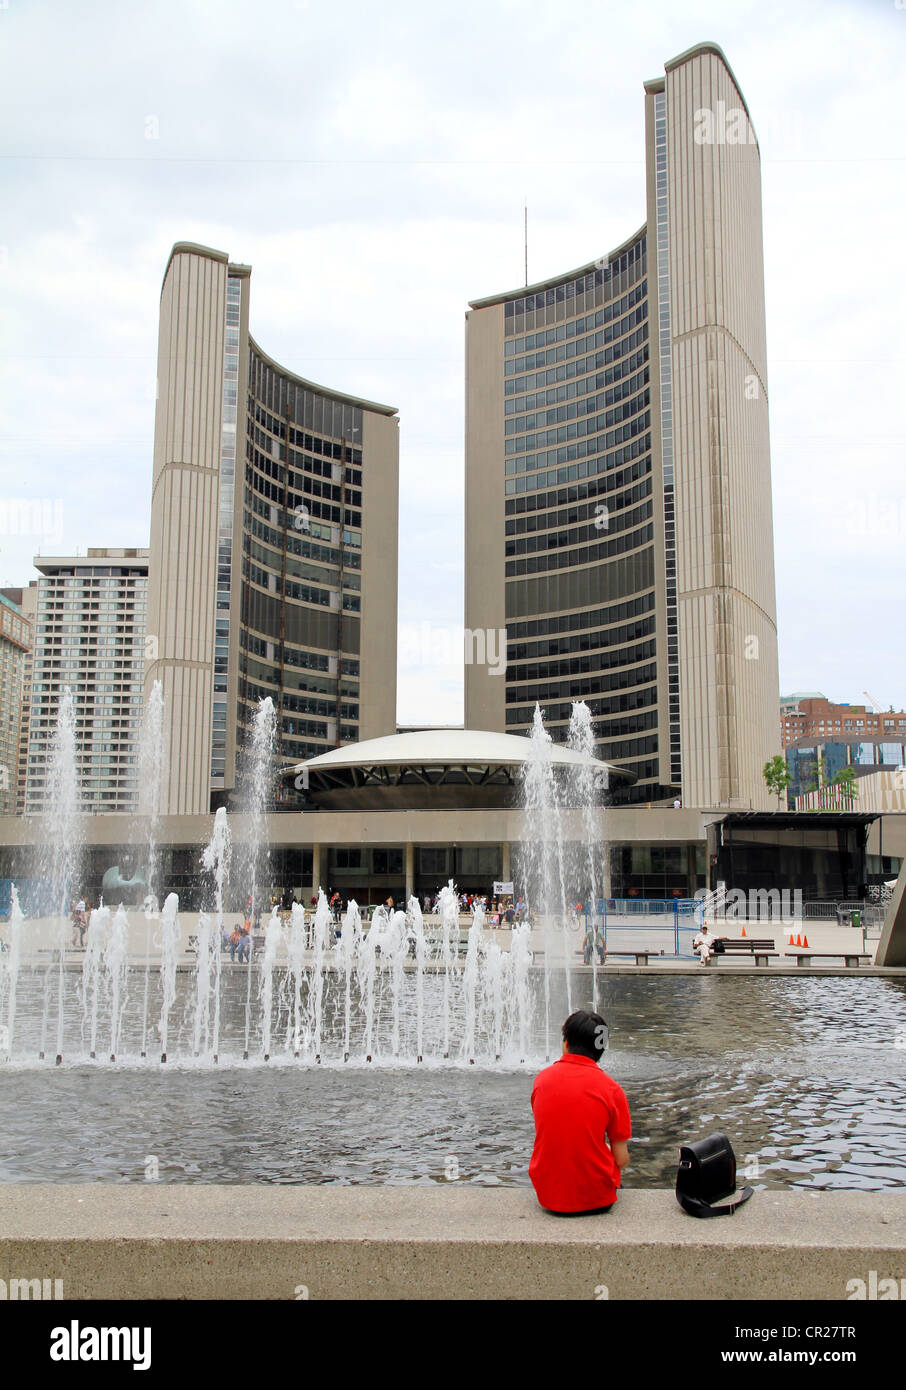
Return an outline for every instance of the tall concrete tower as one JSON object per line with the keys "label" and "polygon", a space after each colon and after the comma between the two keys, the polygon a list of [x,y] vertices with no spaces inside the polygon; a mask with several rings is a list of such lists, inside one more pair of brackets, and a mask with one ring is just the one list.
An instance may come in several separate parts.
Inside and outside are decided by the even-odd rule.
{"label": "tall concrete tower", "polygon": [[315,385],[277,365],[248,334],[251,269],[210,248],[179,242],[170,254],[161,297],[158,398],[155,431],[146,694],[156,678],[164,684],[169,770],[161,810],[171,814],[199,814],[228,799],[238,782],[258,702],[270,695],[277,712],[277,759],[297,762],[344,743],[395,732],[398,474],[397,410]]}
{"label": "tall concrete tower", "polygon": [[761,768],[777,747],[778,681],[767,391],[759,151],[746,104],[720,48],[704,43],[666,64],[665,75],[645,84],[647,220],[611,253],[541,283],[472,302],[467,317],[466,509],[466,628],[507,630],[507,675],[485,663],[466,664],[466,725],[512,731],[528,729],[536,700],[562,735],[574,700],[586,699],[595,718],[601,759],[630,767],[639,780],[624,795],[644,802],[680,798],[689,806],[768,806]]}

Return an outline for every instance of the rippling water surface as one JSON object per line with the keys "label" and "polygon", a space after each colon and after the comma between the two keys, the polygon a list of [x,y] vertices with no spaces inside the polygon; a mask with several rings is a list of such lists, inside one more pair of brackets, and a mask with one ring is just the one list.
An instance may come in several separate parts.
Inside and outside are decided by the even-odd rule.
{"label": "rippling water surface", "polygon": [[[533,1075],[544,1062],[544,1036],[537,1034],[527,1066],[492,1069],[465,1065],[375,1066],[241,1063],[211,1069],[191,1063],[51,1064],[17,1061],[0,1070],[0,1181],[142,1181],[157,1171],[164,1182],[396,1184],[457,1182],[527,1185],[533,1130],[529,1100]],[[741,1168],[756,1161],[761,1185],[861,1189],[906,1187],[906,984],[877,979],[665,976],[617,976],[602,982],[602,1011],[612,1029],[605,1067],[628,1093],[635,1135],[627,1186],[672,1186],[679,1143],[722,1129],[731,1137]],[[573,1005],[587,1005],[582,989],[573,981]],[[562,990],[554,989],[553,1008],[563,1017]]]}

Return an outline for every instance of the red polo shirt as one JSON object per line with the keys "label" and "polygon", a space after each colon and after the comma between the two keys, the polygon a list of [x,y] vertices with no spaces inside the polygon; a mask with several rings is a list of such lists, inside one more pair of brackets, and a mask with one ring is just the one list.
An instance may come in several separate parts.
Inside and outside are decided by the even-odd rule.
{"label": "red polo shirt", "polygon": [[612,1142],[626,1141],[632,1136],[628,1100],[622,1088],[589,1057],[567,1053],[536,1077],[531,1098],[537,1136],[528,1172],[541,1206],[555,1212],[585,1211],[615,1203],[622,1175],[604,1136]]}

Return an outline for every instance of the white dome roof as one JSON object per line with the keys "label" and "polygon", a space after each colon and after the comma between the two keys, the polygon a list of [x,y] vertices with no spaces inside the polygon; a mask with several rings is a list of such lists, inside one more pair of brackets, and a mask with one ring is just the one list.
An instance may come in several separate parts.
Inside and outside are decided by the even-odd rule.
{"label": "white dome roof", "polygon": [[[398,766],[411,765],[439,767],[453,765],[520,766],[531,756],[531,742],[528,736],[504,734],[488,731],[445,728],[403,733],[346,745],[284,769],[284,775],[307,768],[311,771],[326,771],[365,766]],[[624,776],[630,775],[623,769],[595,759],[587,759],[562,744],[550,744],[550,760],[556,766],[589,766]]]}

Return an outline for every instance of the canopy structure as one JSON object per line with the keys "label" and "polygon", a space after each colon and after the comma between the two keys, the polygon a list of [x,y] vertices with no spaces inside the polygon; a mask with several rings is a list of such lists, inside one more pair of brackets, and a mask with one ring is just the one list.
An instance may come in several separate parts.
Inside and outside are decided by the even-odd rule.
{"label": "canopy structure", "polygon": [[[312,805],[329,809],[380,809],[485,808],[517,805],[520,771],[532,753],[529,737],[447,727],[403,733],[340,747],[301,763],[283,768],[282,780],[306,791]],[[569,774],[587,768],[597,776],[602,795],[619,780],[634,781],[634,773],[582,755],[562,745],[551,744],[548,752],[555,776],[563,783],[568,805]]]}

